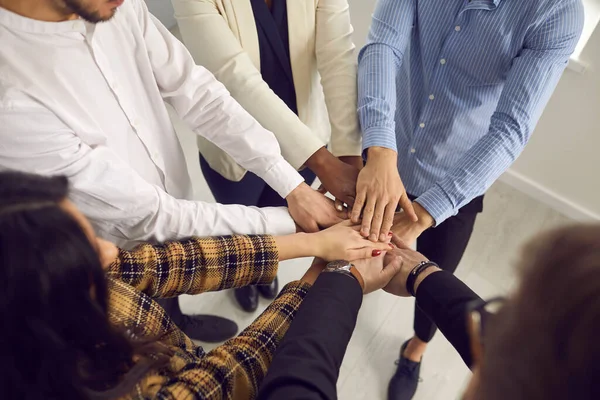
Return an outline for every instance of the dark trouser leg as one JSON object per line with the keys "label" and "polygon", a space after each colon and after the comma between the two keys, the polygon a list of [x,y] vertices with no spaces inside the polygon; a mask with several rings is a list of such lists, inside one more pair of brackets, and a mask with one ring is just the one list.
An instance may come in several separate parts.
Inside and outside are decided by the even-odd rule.
{"label": "dark trouser leg", "polygon": [[167,298],[165,299],[157,299],[156,301],[159,305],[163,307],[163,308],[175,324],[181,328],[183,323],[183,315],[181,310],[179,304],[178,298]]}
{"label": "dark trouser leg", "polygon": [[[417,250],[434,262],[438,263],[441,268],[452,273],[456,270],[465,251],[472,233],[477,214],[483,210],[483,195],[474,199],[469,203],[461,208],[456,216],[452,217],[445,221],[438,227],[427,230],[417,239]],[[420,310],[418,306],[415,307],[414,329],[417,337],[424,342],[429,342],[433,337],[437,328],[433,322]]]}

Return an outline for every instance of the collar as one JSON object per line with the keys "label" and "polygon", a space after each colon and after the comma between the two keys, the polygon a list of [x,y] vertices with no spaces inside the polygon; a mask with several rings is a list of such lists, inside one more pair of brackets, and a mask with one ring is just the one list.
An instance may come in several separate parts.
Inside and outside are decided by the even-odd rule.
{"label": "collar", "polygon": [[498,7],[502,0],[466,0],[464,10],[473,9],[494,10]]}
{"label": "collar", "polygon": [[84,35],[88,32],[90,24],[81,19],[58,22],[51,22],[35,20],[22,16],[0,7],[0,26],[4,26],[14,30],[25,31],[25,32],[46,34],[69,33],[80,33]]}

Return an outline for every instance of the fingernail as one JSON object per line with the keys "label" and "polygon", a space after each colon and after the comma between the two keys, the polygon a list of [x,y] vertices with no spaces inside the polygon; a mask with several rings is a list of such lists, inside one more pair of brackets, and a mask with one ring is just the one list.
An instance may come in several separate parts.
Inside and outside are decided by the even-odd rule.
{"label": "fingernail", "polygon": [[389,237],[392,237],[393,235],[394,234],[390,231],[388,234]]}
{"label": "fingernail", "polygon": [[340,205],[338,204],[336,208],[337,208],[338,211],[342,211],[343,209],[342,205]]}
{"label": "fingernail", "polygon": [[379,256],[382,253],[381,250],[373,250],[372,252],[372,256],[375,257]]}

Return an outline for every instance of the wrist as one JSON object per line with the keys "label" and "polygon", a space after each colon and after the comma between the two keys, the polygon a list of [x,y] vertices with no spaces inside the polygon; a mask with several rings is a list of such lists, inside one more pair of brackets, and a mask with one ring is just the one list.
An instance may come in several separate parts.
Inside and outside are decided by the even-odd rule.
{"label": "wrist", "polygon": [[307,188],[312,190],[305,182],[301,182],[297,187],[292,190],[285,199],[288,201],[288,209],[289,207],[289,202],[294,200]]}
{"label": "wrist", "polygon": [[305,257],[309,257],[313,256],[318,258],[322,258],[322,253],[321,249],[319,245],[319,240],[314,236],[318,236],[319,232],[315,233],[307,233],[301,232],[296,234],[296,245],[298,249],[298,258]]}
{"label": "wrist", "polygon": [[418,292],[418,289],[421,283],[429,276],[434,273],[442,271],[440,268],[436,267],[430,267],[424,271],[416,278],[413,289],[415,296]]}
{"label": "wrist", "polygon": [[367,160],[375,159],[380,160],[386,160],[393,161],[395,166],[397,162],[397,152],[391,149],[383,147],[374,146],[367,149]]}
{"label": "wrist", "polygon": [[319,149],[308,158],[305,164],[311,171],[318,175],[320,172],[324,171],[331,162],[335,157],[324,147],[322,147]]}
{"label": "wrist", "polygon": [[430,228],[435,225],[435,220],[429,213],[422,205],[415,201],[413,205],[414,210],[417,215],[418,219],[418,224],[425,230]]}

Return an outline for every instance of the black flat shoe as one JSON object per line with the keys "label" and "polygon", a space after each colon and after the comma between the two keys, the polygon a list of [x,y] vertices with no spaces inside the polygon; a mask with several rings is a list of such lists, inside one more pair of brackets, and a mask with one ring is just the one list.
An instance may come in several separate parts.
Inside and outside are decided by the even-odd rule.
{"label": "black flat shoe", "polygon": [[265,298],[271,300],[275,299],[279,292],[278,278],[276,276],[275,278],[271,284],[267,285],[257,285],[258,292]]}
{"label": "black flat shoe", "polygon": [[253,312],[257,310],[258,306],[258,290],[256,286],[247,286],[241,288],[235,289],[235,297],[238,303],[243,310],[249,312]]}
{"label": "black flat shoe", "polygon": [[235,322],[225,318],[211,315],[198,315],[190,316],[184,314],[177,324],[182,331],[191,339],[210,343],[223,342],[235,336],[238,330],[238,326]]}
{"label": "black flat shoe", "polygon": [[414,362],[404,357],[403,355],[410,339],[402,345],[400,352],[400,358],[396,361],[397,369],[388,386],[388,400],[411,400],[416,392],[419,381],[421,362]]}

